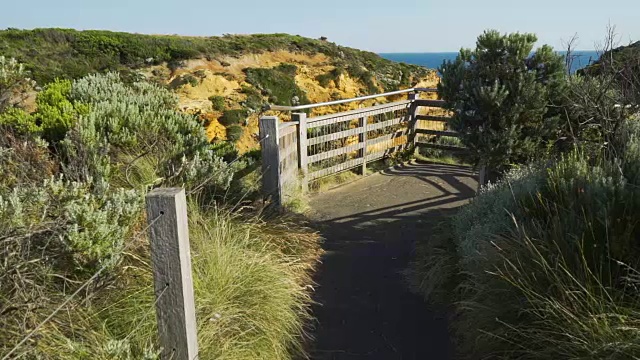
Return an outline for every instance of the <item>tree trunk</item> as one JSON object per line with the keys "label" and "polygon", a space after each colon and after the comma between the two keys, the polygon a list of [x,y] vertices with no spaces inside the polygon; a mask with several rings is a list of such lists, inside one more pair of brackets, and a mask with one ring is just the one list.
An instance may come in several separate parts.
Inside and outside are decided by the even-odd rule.
{"label": "tree trunk", "polygon": [[487,165],[481,164],[479,169],[479,173],[478,192],[485,186],[490,183],[496,183],[500,177],[500,173],[494,169],[488,167]]}

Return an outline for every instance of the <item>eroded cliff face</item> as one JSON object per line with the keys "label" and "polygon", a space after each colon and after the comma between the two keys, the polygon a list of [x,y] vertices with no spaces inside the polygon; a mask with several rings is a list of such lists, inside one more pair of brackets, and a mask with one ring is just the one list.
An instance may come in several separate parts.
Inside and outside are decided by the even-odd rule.
{"label": "eroded cliff face", "polygon": [[[368,94],[370,89],[360,80],[355,79],[346,72],[336,68],[332,59],[323,54],[312,55],[285,51],[276,51],[257,54],[249,54],[238,57],[224,57],[210,60],[202,59],[186,60],[180,67],[171,69],[165,64],[147,68],[142,73],[151,80],[163,83],[173,88],[179,97],[180,109],[190,113],[199,114],[205,125],[210,139],[224,140],[228,137],[226,127],[219,122],[227,110],[246,110],[245,120],[239,124],[244,130],[236,145],[241,153],[257,147],[258,117],[267,114],[258,109],[247,108],[248,93],[259,94],[264,104],[270,102],[270,89],[248,82],[246,69],[273,69],[283,64],[295,65],[295,75],[292,76],[296,85],[304,94],[310,103],[323,102],[333,100],[351,98]],[[321,115],[343,111],[401,99],[403,95],[393,98],[382,98],[329,107],[313,109],[311,115]],[[435,87],[439,79],[434,72],[426,72],[426,76],[411,79],[412,86],[423,87]],[[210,99],[213,96],[224,97],[224,110],[215,110]],[[277,115],[287,120],[289,114],[270,111],[268,115]],[[322,80],[317,79],[327,74],[334,74],[329,79]]]}

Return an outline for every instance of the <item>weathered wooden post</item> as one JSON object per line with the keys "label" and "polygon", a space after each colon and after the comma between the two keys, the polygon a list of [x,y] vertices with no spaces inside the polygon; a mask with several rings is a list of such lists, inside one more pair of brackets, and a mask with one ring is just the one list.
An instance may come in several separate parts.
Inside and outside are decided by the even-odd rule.
{"label": "weathered wooden post", "polygon": [[308,191],[308,153],[307,146],[308,148],[307,127],[307,113],[292,113],[292,121],[298,121],[298,166],[302,174],[302,183],[301,185],[304,192]]}
{"label": "weathered wooden post", "polygon": [[146,198],[147,216],[149,227],[150,240],[156,300],[156,311],[160,343],[162,348],[161,359],[190,360],[197,358],[198,353],[195,308],[191,264],[188,227],[186,198],[184,189],[176,188],[161,188],[151,191]]}
{"label": "weathered wooden post", "polygon": [[417,112],[418,107],[415,101],[420,99],[420,93],[416,91],[416,92],[408,94],[408,100],[412,101],[412,102],[409,108],[410,121],[409,124],[409,138],[407,142],[407,147],[412,146],[414,151],[417,151],[417,131],[418,127]]}
{"label": "weathered wooden post", "polygon": [[368,118],[369,117],[365,116],[359,119],[359,127],[362,128],[362,132],[359,135],[359,141],[362,145],[362,149],[359,152],[362,159],[362,166],[361,164],[362,172],[362,176],[366,176],[367,162],[367,128]]}
{"label": "weathered wooden post", "polygon": [[279,122],[278,117],[272,116],[261,117],[259,124],[259,135],[262,142],[261,150],[262,156],[262,187],[263,195],[267,198],[271,197],[274,204],[278,207],[282,205],[283,196],[279,168],[280,164],[279,141]]}

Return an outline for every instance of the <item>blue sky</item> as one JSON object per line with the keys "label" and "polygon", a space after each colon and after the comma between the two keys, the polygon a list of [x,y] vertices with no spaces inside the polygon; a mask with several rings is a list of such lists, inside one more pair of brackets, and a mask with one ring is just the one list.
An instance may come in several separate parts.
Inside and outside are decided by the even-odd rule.
{"label": "blue sky", "polygon": [[0,28],[64,27],[82,29],[103,29],[154,34],[219,35],[226,33],[264,33],[283,32],[317,38],[322,35],[339,44],[377,52],[413,52],[456,51],[461,47],[473,46],[476,36],[485,29],[492,28],[505,32],[535,32],[542,42],[558,47],[575,33],[579,35],[578,49],[591,49],[604,38],[606,24],[616,24],[621,43],[640,39],[640,0],[541,0],[529,1],[507,0],[327,0],[318,1],[300,0],[203,0],[180,1],[158,0],[4,0],[0,7]]}

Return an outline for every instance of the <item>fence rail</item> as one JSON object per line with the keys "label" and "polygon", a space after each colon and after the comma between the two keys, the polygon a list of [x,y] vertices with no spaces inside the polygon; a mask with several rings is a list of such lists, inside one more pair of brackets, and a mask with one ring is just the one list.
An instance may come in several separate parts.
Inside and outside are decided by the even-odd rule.
{"label": "fence rail", "polygon": [[431,114],[428,109],[442,108],[446,105],[443,100],[420,99],[420,92],[434,92],[434,89],[407,89],[393,92],[331,102],[290,107],[284,106],[271,106],[271,110],[297,111],[326,106],[408,93],[408,99],[379,105],[332,114],[308,118],[306,113],[292,113],[292,121],[282,122],[274,116],[260,118],[260,138],[265,139],[262,146],[263,172],[263,193],[277,204],[283,204],[287,197],[297,188],[307,188],[309,182],[344,171],[361,168],[363,175],[366,171],[367,163],[385,158],[397,152],[409,151],[419,145],[450,150],[460,150],[464,148],[431,144],[429,140],[439,137],[458,137],[457,133],[448,129],[449,117],[439,114]]}

